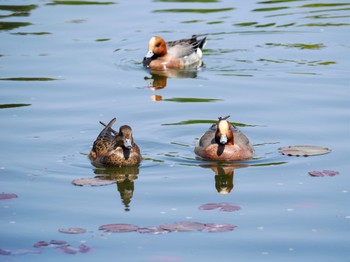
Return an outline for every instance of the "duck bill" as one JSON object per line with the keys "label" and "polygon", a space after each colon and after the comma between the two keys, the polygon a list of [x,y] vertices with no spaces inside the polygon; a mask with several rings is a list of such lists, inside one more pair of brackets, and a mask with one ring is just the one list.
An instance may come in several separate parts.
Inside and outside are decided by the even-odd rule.
{"label": "duck bill", "polygon": [[151,61],[155,59],[155,55],[152,51],[148,51],[143,60],[143,66],[148,68],[151,62]]}
{"label": "duck bill", "polygon": [[227,143],[228,139],[226,135],[224,134],[220,136],[220,144],[221,144],[225,145]]}
{"label": "duck bill", "polygon": [[132,144],[130,139],[125,139],[124,142],[124,147],[130,150],[132,148]]}

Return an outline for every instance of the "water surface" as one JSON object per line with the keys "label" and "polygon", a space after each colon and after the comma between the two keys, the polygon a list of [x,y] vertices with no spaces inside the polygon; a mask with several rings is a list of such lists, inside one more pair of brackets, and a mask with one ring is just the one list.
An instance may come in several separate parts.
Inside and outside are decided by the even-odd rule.
{"label": "water surface", "polygon": [[[17,198],[0,200],[0,248],[10,254],[0,256],[0,261],[89,261],[118,259],[132,261],[349,261],[349,146],[350,136],[349,103],[349,4],[345,2],[293,1],[139,1],[137,7],[130,1],[4,1],[0,2],[0,107],[1,127],[0,192],[16,194]],[[169,41],[188,37],[194,34],[206,34],[208,41],[204,54],[204,67],[197,71],[170,72],[166,75],[155,74],[142,68],[142,59],[147,50],[147,42],[152,35],[160,35]],[[98,121],[108,122],[112,117],[117,117],[117,125],[129,124],[145,159],[139,168],[128,170],[97,169],[90,164],[87,156],[94,140],[102,128]],[[198,160],[193,152],[197,140],[219,116],[227,116],[250,138],[255,147],[254,159],[241,163],[222,164]],[[136,233],[107,233],[98,229],[101,225],[119,223],[136,225],[141,227],[175,223],[180,221],[236,225],[233,231],[213,233],[201,231],[182,232],[154,235]],[[278,148],[291,145],[316,145],[330,148],[332,153],[311,157],[288,157],[278,153]],[[87,253],[79,252],[74,255],[53,247],[33,248],[35,242],[63,239],[78,251],[81,243],[91,248]],[[98,187],[74,186],[72,180],[93,177],[115,181],[112,185]],[[238,211],[200,210],[200,206],[209,203],[227,203],[241,207]],[[340,173],[335,176],[314,177],[307,173],[314,170],[332,170]],[[88,232],[81,234],[63,234],[59,228],[84,228]]]}

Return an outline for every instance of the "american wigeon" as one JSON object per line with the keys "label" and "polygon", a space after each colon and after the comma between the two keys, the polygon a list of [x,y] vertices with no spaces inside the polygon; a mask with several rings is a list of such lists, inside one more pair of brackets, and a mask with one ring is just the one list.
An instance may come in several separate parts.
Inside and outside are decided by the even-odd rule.
{"label": "american wigeon", "polygon": [[155,36],[150,39],[148,46],[148,51],[146,55],[143,60],[143,65],[148,68],[156,70],[177,69],[183,69],[188,67],[197,68],[202,65],[202,50],[206,43],[206,37],[198,40],[196,35],[194,35],[190,38],[167,42],[162,38],[158,36]]}
{"label": "american wigeon", "polygon": [[139,147],[137,145],[134,141],[132,134],[132,130],[130,126],[126,125],[120,126],[119,133],[112,129],[112,125],[116,122],[116,118],[113,118],[106,126],[103,122],[99,122],[105,126],[96,139],[93,144],[93,147],[89,155],[90,159],[95,166],[130,166],[137,165],[141,162],[142,158]]}
{"label": "american wigeon", "polygon": [[195,153],[202,158],[207,160],[222,161],[238,161],[251,159],[253,154],[253,147],[249,140],[239,129],[232,125],[227,119],[229,116],[222,118],[220,117],[217,123],[212,125],[206,133],[201,137],[196,146],[194,150]]}

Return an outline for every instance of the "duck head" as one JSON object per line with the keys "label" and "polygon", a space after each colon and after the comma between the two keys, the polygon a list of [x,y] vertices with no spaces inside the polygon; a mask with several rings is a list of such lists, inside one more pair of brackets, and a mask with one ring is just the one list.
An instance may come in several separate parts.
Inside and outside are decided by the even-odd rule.
{"label": "duck head", "polygon": [[159,57],[162,57],[166,55],[167,54],[167,50],[166,43],[164,39],[158,36],[155,36],[151,38],[148,45],[148,51],[143,60],[143,65],[148,68],[151,62]]}
{"label": "duck head", "polygon": [[132,131],[131,127],[127,125],[124,125],[120,127],[118,135],[119,139],[118,139],[121,146],[129,150],[132,149],[134,143],[132,135]]}
{"label": "duck head", "polygon": [[223,118],[219,118],[218,122],[217,123],[217,129],[215,135],[215,141],[217,144],[224,145],[232,145],[234,144],[234,140],[233,133],[231,129],[231,125],[230,122],[226,120],[227,117]]}

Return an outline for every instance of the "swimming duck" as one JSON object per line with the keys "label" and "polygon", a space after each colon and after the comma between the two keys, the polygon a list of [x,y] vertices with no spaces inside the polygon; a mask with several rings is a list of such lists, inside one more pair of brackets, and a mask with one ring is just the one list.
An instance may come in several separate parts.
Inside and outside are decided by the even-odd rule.
{"label": "swimming duck", "polygon": [[206,133],[201,137],[196,146],[194,150],[196,154],[204,159],[208,160],[221,161],[236,161],[247,160],[252,158],[253,152],[253,148],[249,140],[239,129],[232,125],[227,119],[229,116],[223,117],[225,118],[220,117],[217,123],[212,125]]}
{"label": "swimming duck", "polygon": [[197,68],[202,65],[202,50],[206,43],[206,37],[198,40],[196,35],[194,35],[190,38],[167,42],[161,37],[157,36],[152,37],[149,41],[148,47],[148,51],[146,55],[143,60],[143,65],[148,68],[156,70],[177,69],[183,69],[188,67]]}
{"label": "swimming duck", "polygon": [[106,125],[100,121],[101,124],[105,126],[96,139],[93,144],[93,147],[89,155],[90,159],[95,166],[130,166],[137,165],[141,162],[142,158],[139,148],[133,139],[131,126],[125,125],[120,126],[119,133],[112,129],[112,125],[116,122],[116,118],[114,118]]}

